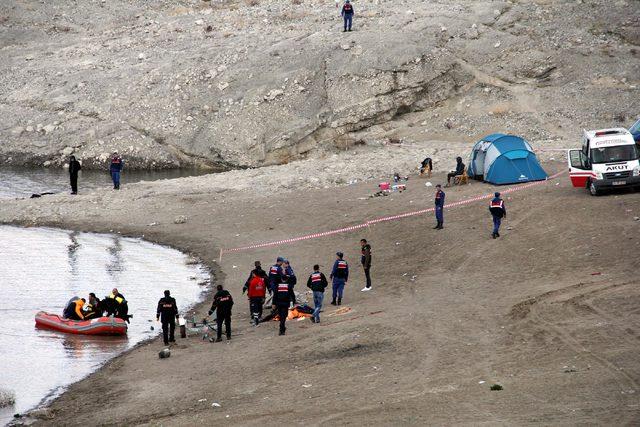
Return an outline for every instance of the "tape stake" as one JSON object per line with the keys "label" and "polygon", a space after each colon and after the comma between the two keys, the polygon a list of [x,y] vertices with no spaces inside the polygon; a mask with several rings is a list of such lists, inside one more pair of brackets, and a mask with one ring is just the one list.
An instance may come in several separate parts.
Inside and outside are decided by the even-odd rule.
{"label": "tape stake", "polygon": [[219,254],[219,264],[220,264],[222,260],[223,250],[221,247]]}

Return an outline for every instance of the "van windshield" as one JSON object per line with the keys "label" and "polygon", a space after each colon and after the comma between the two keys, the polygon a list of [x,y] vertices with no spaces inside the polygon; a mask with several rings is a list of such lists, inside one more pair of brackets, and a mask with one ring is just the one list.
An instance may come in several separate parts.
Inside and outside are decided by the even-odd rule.
{"label": "van windshield", "polygon": [[592,154],[592,163],[607,163],[614,162],[629,161],[638,159],[639,155],[636,145],[619,145],[621,146],[616,146],[597,148],[592,148],[591,152]]}

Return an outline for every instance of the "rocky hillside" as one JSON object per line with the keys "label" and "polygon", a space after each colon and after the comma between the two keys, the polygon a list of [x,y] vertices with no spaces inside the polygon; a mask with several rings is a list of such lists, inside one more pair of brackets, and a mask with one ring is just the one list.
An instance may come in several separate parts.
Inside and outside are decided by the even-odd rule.
{"label": "rocky hillside", "polygon": [[381,135],[395,132],[415,140],[434,138],[469,141],[487,132],[506,130],[521,133],[532,140],[577,137],[581,128],[628,124],[640,112],[640,4],[636,1],[489,1],[355,0],[354,32],[343,33],[337,4],[312,0],[178,1],[100,0],[40,2],[17,0],[0,4],[0,162],[13,164],[62,165],[67,154],[75,153],[86,167],[103,167],[111,151],[121,151],[130,166],[142,168],[198,166],[255,166],[284,163],[318,151],[329,151],[362,143],[375,145]]}

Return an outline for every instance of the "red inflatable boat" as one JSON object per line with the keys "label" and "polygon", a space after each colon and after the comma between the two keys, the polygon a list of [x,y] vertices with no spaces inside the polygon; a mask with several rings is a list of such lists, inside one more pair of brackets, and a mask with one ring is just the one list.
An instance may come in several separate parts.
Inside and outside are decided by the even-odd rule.
{"label": "red inflatable boat", "polygon": [[35,320],[36,326],[40,328],[49,329],[72,334],[95,335],[125,335],[127,332],[127,323],[122,319],[111,317],[103,317],[94,319],[79,321],[62,318],[57,315],[40,311],[35,316]]}

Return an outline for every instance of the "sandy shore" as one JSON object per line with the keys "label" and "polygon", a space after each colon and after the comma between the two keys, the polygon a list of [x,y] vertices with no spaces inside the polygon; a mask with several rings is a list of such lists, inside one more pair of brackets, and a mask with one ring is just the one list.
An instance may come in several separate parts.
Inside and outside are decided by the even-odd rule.
{"label": "sandy shore", "polygon": [[[500,240],[491,240],[486,200],[447,210],[445,231],[433,231],[431,214],[375,225],[360,231],[251,251],[225,254],[219,263],[219,250],[339,228],[375,218],[432,207],[433,187],[424,186],[426,180],[411,176],[408,192],[370,199],[377,181],[369,180],[346,186],[265,192],[207,187],[211,179],[225,179],[224,174],[215,178],[200,177],[125,186],[120,192],[106,190],[71,198],[66,195],[6,202],[0,206],[0,221],[25,225],[49,225],[86,231],[113,232],[136,236],[176,247],[202,259],[235,297],[233,341],[213,344],[194,337],[179,340],[170,359],[158,360],[159,340],[146,343],[119,357],[88,378],[71,386],[42,416],[40,423],[51,425],[191,425],[195,423],[251,425],[270,423],[362,425],[433,424],[549,424],[604,423],[629,424],[640,417],[638,396],[640,377],[637,361],[638,325],[638,261],[640,197],[635,193],[622,193],[596,198],[570,186],[567,176],[510,195],[506,201],[510,213]],[[302,290],[311,266],[318,261],[327,274],[337,249],[343,251],[353,270],[345,295],[346,314],[336,314],[334,306],[326,305],[321,326],[305,321],[289,323],[287,336],[278,338],[276,323],[251,327],[241,287],[254,259],[268,266],[277,255],[288,256],[297,272]],[[363,275],[358,263],[358,240],[365,236],[373,245],[373,292],[362,294]],[[447,190],[448,203],[495,191],[490,185],[476,183]],[[550,173],[564,169],[563,163],[549,162],[544,165]],[[205,314],[209,301],[196,308],[199,317]],[[504,391],[489,391],[493,383],[502,384]],[[430,181],[441,182],[444,174],[438,171]],[[185,216],[186,223],[174,223],[179,216]]]}

